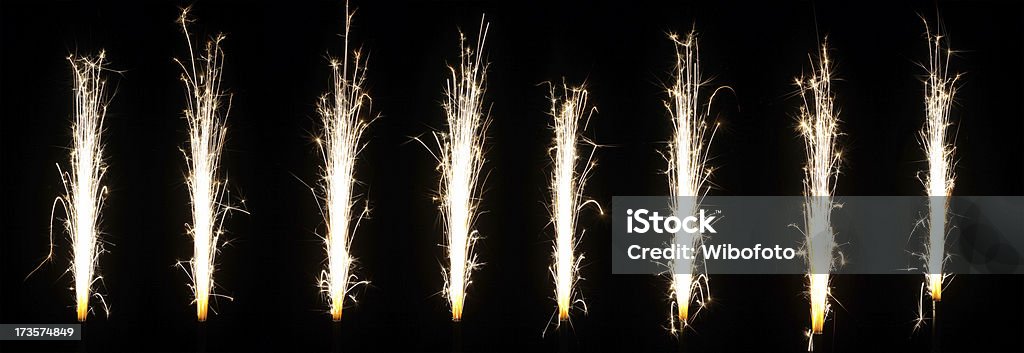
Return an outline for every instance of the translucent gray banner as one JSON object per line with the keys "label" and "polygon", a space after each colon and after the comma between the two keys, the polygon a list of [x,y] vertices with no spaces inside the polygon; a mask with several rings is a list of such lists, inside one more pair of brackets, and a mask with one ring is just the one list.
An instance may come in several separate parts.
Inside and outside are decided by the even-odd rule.
{"label": "translucent gray banner", "polygon": [[718,274],[797,274],[820,273],[851,274],[1024,274],[1024,196],[964,196],[942,197],[887,196],[848,196],[807,198],[800,196],[731,196],[683,197],[615,196],[613,200],[613,274],[697,273]]}

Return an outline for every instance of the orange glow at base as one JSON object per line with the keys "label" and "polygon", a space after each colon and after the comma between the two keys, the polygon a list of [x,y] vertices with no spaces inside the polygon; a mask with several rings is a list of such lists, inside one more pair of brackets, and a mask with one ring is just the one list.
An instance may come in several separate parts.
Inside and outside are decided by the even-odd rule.
{"label": "orange glow at base", "polygon": [[673,276],[674,282],[674,290],[676,298],[677,308],[677,316],[680,323],[685,326],[688,322],[689,306],[691,300],[691,296],[693,281],[693,276],[690,274],[677,274]]}
{"label": "orange glow at base", "polygon": [[343,302],[339,299],[334,299],[336,300],[332,300],[331,313],[333,322],[337,322],[340,321],[342,317],[343,306]]}
{"label": "orange glow at base", "polygon": [[207,318],[208,304],[208,300],[197,300],[197,318],[199,322],[205,322]]}
{"label": "orange glow at base", "polygon": [[88,312],[88,300],[89,300],[88,296],[78,296],[77,301],[77,318],[79,322],[85,322]]}
{"label": "orange glow at base", "polygon": [[460,322],[462,317],[463,309],[463,296],[460,294],[457,295],[453,294],[451,299],[452,311],[452,320],[455,322]]}
{"label": "orange glow at base", "polygon": [[815,334],[822,334],[827,308],[828,282],[829,274],[811,274],[810,279],[811,311],[811,320],[812,332]]}
{"label": "orange glow at base", "polygon": [[679,305],[678,310],[678,317],[679,321],[685,325],[688,319],[688,309],[689,305],[687,303],[683,302],[685,304]]}
{"label": "orange glow at base", "polygon": [[931,295],[932,300],[937,302],[941,301],[942,285],[942,274],[929,274],[929,288]]}

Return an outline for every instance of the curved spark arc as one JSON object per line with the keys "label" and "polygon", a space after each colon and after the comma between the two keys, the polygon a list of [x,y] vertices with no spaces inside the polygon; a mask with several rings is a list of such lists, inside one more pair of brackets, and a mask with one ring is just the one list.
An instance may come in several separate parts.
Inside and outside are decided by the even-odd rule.
{"label": "curved spark arc", "polygon": [[371,99],[364,89],[366,82],[366,67],[360,51],[352,51],[352,69],[349,68],[349,37],[354,11],[349,11],[346,3],[345,54],[341,60],[332,59],[330,65],[332,72],[332,90],[321,98],[318,107],[322,125],[322,136],[316,140],[324,159],[324,167],[322,167],[321,186],[323,193],[322,208],[328,229],[324,241],[328,267],[322,271],[318,285],[329,301],[330,311],[333,321],[341,321],[346,298],[356,286],[369,283],[357,279],[352,272],[355,259],[350,252],[351,243],[360,222],[370,211],[366,206],[359,212],[353,210],[360,198],[353,190],[356,183],[355,168],[359,153],[365,146],[361,139],[370,122],[363,119],[363,109],[370,110]]}
{"label": "curved spark arc", "polygon": [[934,301],[941,301],[942,288],[945,276],[942,271],[945,260],[945,238],[947,231],[948,198],[954,187],[953,159],[954,147],[947,140],[947,128],[952,124],[950,120],[950,111],[956,90],[956,83],[959,78],[959,73],[950,77],[948,66],[952,51],[943,45],[944,37],[939,33],[933,34],[925,21],[926,36],[928,40],[929,58],[927,70],[928,74],[924,81],[926,122],[919,134],[920,142],[928,160],[928,172],[922,181],[929,197],[929,214],[926,223],[929,236],[924,256],[926,260],[926,281],[929,294]]}
{"label": "curved spark arc", "polygon": [[[834,185],[839,173],[838,167],[841,157],[836,141],[839,134],[838,125],[838,112],[834,105],[834,97],[831,86],[832,74],[832,64],[829,59],[827,43],[821,46],[819,57],[816,63],[812,60],[812,73],[810,77],[802,77],[794,80],[802,99],[799,115],[799,131],[804,140],[806,159],[803,184],[805,201],[803,210],[805,243],[809,270],[807,275],[811,308],[811,334],[821,334],[829,308],[828,297],[830,293],[829,284],[829,274],[833,267],[833,253],[835,249],[834,236],[830,221],[832,209],[836,206],[832,200]],[[813,340],[809,339],[809,350],[813,349]]]}
{"label": "curved spark arc", "polygon": [[[186,108],[183,112],[188,123],[189,137],[189,149],[183,150],[188,166],[187,183],[191,198],[192,222],[186,229],[193,239],[193,258],[188,261],[188,271],[191,281],[198,322],[206,321],[210,297],[215,286],[213,275],[215,271],[215,261],[220,245],[220,236],[224,234],[223,222],[231,211],[242,211],[224,202],[227,192],[225,186],[226,182],[219,179],[220,160],[226,136],[226,118],[230,109],[230,97],[221,86],[224,60],[224,52],[220,44],[226,37],[221,33],[206,42],[205,50],[199,58],[195,55],[188,25],[191,21],[188,16],[189,8],[184,8],[178,20],[187,41],[190,55],[188,65],[175,58],[183,72],[181,78],[188,96]],[[228,105],[221,104],[223,97],[228,97]],[[186,268],[180,261],[179,267]]]}
{"label": "curved spark arc", "polygon": [[450,267],[441,269],[445,282],[444,294],[450,303],[453,321],[461,321],[465,297],[471,281],[471,274],[480,264],[474,251],[480,233],[475,229],[481,192],[480,174],[484,163],[484,149],[485,135],[489,122],[483,99],[487,67],[482,55],[489,25],[482,18],[475,49],[466,45],[467,37],[460,31],[460,61],[457,67],[448,66],[452,77],[447,80],[444,92],[446,99],[442,104],[446,114],[447,131],[432,133],[439,150],[435,156],[439,163],[436,169],[441,173],[438,201],[445,228],[445,246]]}
{"label": "curved spark arc", "polygon": [[[702,104],[709,107],[717,92],[725,86],[715,89],[706,102],[701,101],[699,93],[706,82],[702,80],[696,31],[691,31],[684,40],[675,34],[669,34],[676,51],[676,63],[673,75],[674,81],[667,91],[669,99],[663,103],[670,114],[673,125],[673,136],[670,142],[667,156],[668,166],[667,172],[671,199],[670,204],[673,213],[681,217],[694,214],[699,208],[701,199],[707,194],[710,188],[707,184],[713,169],[707,165],[710,144],[719,124],[712,127],[706,122],[710,111],[701,109]],[[708,278],[702,271],[704,262],[678,259],[670,265],[671,281],[670,299],[674,301],[675,310],[669,316],[671,332],[676,335],[687,325],[691,315],[690,304],[695,301],[701,308],[711,301]],[[679,232],[672,241],[677,244],[693,246],[698,249],[705,235]],[[688,273],[679,273],[678,269],[688,269]]]}
{"label": "curved spark arc", "polygon": [[[105,70],[105,52],[101,51],[96,57],[68,57],[74,77],[74,122],[72,128],[73,141],[70,157],[70,171],[66,172],[57,165],[66,194],[55,199],[54,206],[61,205],[67,217],[64,221],[64,228],[72,242],[72,262],[69,270],[73,273],[77,320],[83,322],[87,319],[92,285],[103,278],[95,274],[100,254],[104,252],[99,228],[100,216],[106,189],[101,183],[107,167],[104,161],[102,137],[103,127],[108,100],[102,75]],[[51,226],[51,250],[46,259],[52,258],[52,230]]]}
{"label": "curved spark arc", "polygon": [[[594,205],[601,211],[600,205],[594,200],[584,198],[583,193],[586,182],[597,163],[592,160],[597,147],[595,143],[582,136],[582,131],[585,130],[594,108],[588,104],[588,93],[583,86],[571,87],[563,83],[561,93],[552,85],[549,90],[551,109],[549,113],[553,120],[551,128],[554,133],[553,145],[548,149],[553,165],[550,180],[551,202],[549,209],[555,231],[555,238],[552,255],[553,262],[550,269],[555,285],[555,297],[557,304],[557,328],[570,319],[570,308],[579,305],[586,314],[586,304],[578,294],[575,285],[580,278],[579,269],[584,256],[576,251],[579,239],[575,236],[579,211],[588,205]],[[578,148],[581,143],[591,147],[590,152],[581,155]],[[582,171],[577,172],[577,165],[583,165]]]}

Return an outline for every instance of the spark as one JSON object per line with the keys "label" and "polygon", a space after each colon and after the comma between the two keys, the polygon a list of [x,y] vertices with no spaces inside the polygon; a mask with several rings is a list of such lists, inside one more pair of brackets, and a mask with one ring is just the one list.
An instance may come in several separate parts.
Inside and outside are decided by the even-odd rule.
{"label": "spark", "polygon": [[[803,102],[799,114],[799,130],[804,140],[807,163],[804,168],[804,229],[806,252],[808,267],[808,283],[811,306],[811,334],[821,334],[829,308],[828,298],[830,294],[829,283],[829,274],[833,267],[834,236],[830,221],[832,209],[838,206],[831,200],[842,154],[835,145],[838,135],[838,111],[834,105],[834,96],[831,88],[832,68],[826,43],[821,46],[820,55],[816,64],[812,58],[813,66],[811,77],[801,77],[795,81]],[[813,349],[813,340],[809,339],[809,350]]]}
{"label": "spark", "polygon": [[[444,91],[446,98],[442,105],[446,113],[447,132],[433,132],[434,141],[439,151],[433,155],[438,161],[437,169],[440,173],[438,201],[445,229],[445,245],[449,264],[447,268],[442,267],[442,275],[445,281],[444,294],[451,306],[452,320],[458,323],[462,319],[464,303],[472,272],[480,266],[474,248],[480,237],[475,225],[478,216],[481,190],[480,176],[485,159],[484,152],[485,133],[489,124],[489,118],[484,109],[483,99],[487,67],[482,55],[489,25],[482,18],[475,49],[467,45],[466,35],[460,32],[460,61],[457,67],[448,66],[452,77],[447,80]],[[416,139],[422,144],[426,145],[422,140]]]}
{"label": "spark", "polygon": [[[187,185],[190,193],[192,210],[192,223],[186,227],[193,240],[193,258],[188,261],[188,269],[180,261],[178,265],[189,272],[198,321],[206,321],[210,297],[215,285],[213,278],[215,270],[215,260],[220,244],[219,239],[224,233],[223,223],[230,211],[242,211],[226,203],[226,182],[219,179],[220,160],[226,136],[226,118],[230,109],[230,98],[221,85],[225,55],[220,43],[226,38],[221,33],[207,41],[204,52],[198,58],[194,52],[188,25],[192,20],[188,17],[189,8],[184,8],[178,20],[185,35],[190,54],[188,63],[175,59],[183,71],[181,78],[188,96],[184,115],[188,123],[189,133],[189,149],[183,151],[188,165]],[[226,96],[228,101],[226,106],[223,101]]]}
{"label": "spark", "polygon": [[321,97],[318,107],[322,125],[322,136],[316,140],[324,159],[322,181],[323,203],[322,208],[327,226],[327,235],[324,239],[328,266],[321,273],[319,285],[330,302],[330,313],[334,321],[340,321],[346,298],[356,286],[369,283],[357,279],[352,272],[355,259],[351,256],[350,248],[353,237],[359,223],[368,212],[368,207],[364,207],[361,212],[354,210],[359,197],[352,192],[357,181],[355,177],[355,167],[360,151],[366,146],[360,139],[370,122],[363,119],[364,109],[369,110],[370,98],[365,91],[365,61],[358,50],[353,51],[352,66],[350,71],[348,52],[348,42],[354,11],[349,11],[346,3],[345,53],[341,61],[332,58],[330,65],[332,72],[332,91]]}
{"label": "spark", "polygon": [[[103,127],[108,101],[105,90],[105,81],[102,76],[105,66],[105,52],[101,51],[96,57],[68,57],[73,72],[75,109],[72,129],[73,141],[70,156],[70,171],[66,172],[57,166],[66,193],[54,200],[53,212],[59,203],[66,214],[64,228],[72,241],[72,261],[69,271],[73,273],[77,320],[86,321],[89,311],[89,300],[94,294],[101,300],[106,312],[106,304],[101,295],[92,293],[92,285],[103,278],[96,274],[99,257],[104,251],[99,227],[101,210],[107,189],[101,183],[107,167],[104,161],[102,137]],[[51,259],[53,254],[52,228],[51,224],[50,239],[50,252],[44,261]]]}
{"label": "spark", "polygon": [[945,236],[948,231],[946,222],[948,210],[948,198],[954,186],[953,162],[952,158],[954,149],[947,141],[947,129],[950,125],[950,110],[956,90],[956,85],[959,75],[949,76],[948,65],[952,51],[943,46],[944,37],[938,33],[932,34],[925,20],[925,25],[929,51],[928,74],[924,81],[925,89],[925,103],[926,121],[919,134],[922,147],[927,156],[928,172],[922,181],[929,196],[929,214],[926,223],[929,236],[925,254],[927,270],[926,275],[927,288],[933,301],[941,301],[943,282],[945,277],[942,271],[945,260]]}
{"label": "spark", "polygon": [[[691,215],[698,209],[702,198],[709,190],[708,180],[713,170],[707,163],[710,144],[718,127],[717,122],[712,128],[707,122],[711,103],[719,90],[728,87],[724,86],[715,89],[706,102],[701,101],[700,90],[707,83],[702,80],[698,55],[697,33],[692,30],[684,40],[675,34],[668,35],[675,45],[676,63],[673,74],[674,83],[667,90],[669,99],[664,103],[670,114],[673,124],[673,136],[669,146],[667,158],[668,164],[667,172],[670,191],[672,213],[679,215]],[[677,260],[670,266],[672,275],[670,297],[674,302],[674,311],[669,315],[672,333],[676,334],[688,325],[691,315],[690,306],[694,301],[701,307],[709,303],[711,299],[708,278],[703,272],[703,263],[690,260]],[[675,235],[674,244],[692,244],[697,249],[704,240],[705,235],[680,232]],[[679,269],[688,269],[687,273],[680,273]],[[702,109],[702,105],[708,105],[708,110]]]}
{"label": "spark", "polygon": [[[569,320],[570,308],[579,305],[586,314],[586,305],[582,298],[578,296],[575,285],[580,278],[579,273],[580,265],[585,256],[576,252],[579,238],[575,237],[579,211],[588,205],[595,205],[600,212],[600,205],[594,200],[585,199],[582,195],[587,180],[596,164],[593,160],[596,144],[582,137],[581,133],[588,124],[593,108],[588,106],[588,93],[584,87],[570,87],[564,84],[560,95],[554,86],[550,86],[551,114],[553,120],[554,142],[548,152],[554,165],[550,181],[551,200],[550,211],[556,235],[552,252],[553,263],[550,270],[555,283],[555,296],[557,304],[557,327]],[[582,143],[591,147],[589,153],[581,156],[578,146]],[[578,165],[583,165],[582,170],[578,171]],[[580,234],[581,238],[585,231]]]}

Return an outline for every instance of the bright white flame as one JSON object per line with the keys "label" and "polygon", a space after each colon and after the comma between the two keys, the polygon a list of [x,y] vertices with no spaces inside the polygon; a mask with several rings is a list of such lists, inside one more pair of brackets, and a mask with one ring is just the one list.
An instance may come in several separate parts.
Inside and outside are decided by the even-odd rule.
{"label": "bright white flame", "polygon": [[453,321],[461,321],[464,302],[472,273],[480,264],[474,251],[479,234],[475,227],[480,199],[480,174],[485,161],[483,145],[489,120],[485,111],[483,99],[487,67],[482,54],[489,25],[482,20],[475,49],[466,45],[467,37],[460,31],[460,61],[457,67],[448,66],[452,77],[447,81],[444,92],[446,96],[443,106],[446,113],[447,132],[435,132],[433,136],[439,150],[435,156],[439,162],[437,169],[441,175],[439,186],[439,208],[444,219],[446,247],[449,263],[447,268],[441,267],[445,282],[444,293],[450,303]]}
{"label": "bright white flame", "polygon": [[[85,322],[89,311],[92,283],[103,279],[95,274],[100,253],[104,253],[99,228],[100,211],[106,191],[102,184],[102,178],[106,170],[106,165],[103,160],[102,136],[107,100],[102,72],[108,69],[104,67],[105,53],[101,51],[96,58],[68,56],[74,76],[75,111],[72,129],[73,141],[70,158],[70,172],[65,172],[57,165],[66,194],[54,200],[54,211],[58,203],[62,206],[67,217],[63,223],[72,243],[72,263],[70,267],[74,280],[77,320]],[[53,258],[52,228],[50,250],[46,260]]]}
{"label": "bright white flame", "polygon": [[[550,181],[551,200],[550,211],[555,231],[555,241],[552,255],[553,263],[550,270],[555,282],[555,296],[558,308],[558,326],[564,321],[569,320],[569,310],[575,305],[580,305],[586,313],[586,305],[582,298],[577,298],[575,284],[581,278],[578,274],[583,255],[575,253],[579,240],[575,236],[579,210],[591,203],[601,209],[596,201],[583,198],[583,191],[587,179],[596,163],[592,160],[597,145],[581,136],[581,132],[585,130],[593,108],[588,106],[588,92],[582,87],[569,87],[563,84],[561,95],[553,85],[550,89],[551,109],[549,113],[553,120],[554,142],[548,152],[554,165]],[[582,143],[592,147],[581,161],[578,147]],[[583,165],[582,171],[577,172],[577,165]]]}
{"label": "bright white flame", "polygon": [[[701,198],[710,190],[707,183],[713,169],[707,166],[709,147],[718,126],[710,127],[707,122],[711,102],[720,88],[716,89],[705,102],[701,100],[700,91],[706,82],[702,81],[696,32],[691,31],[684,40],[673,34],[669,35],[676,49],[676,63],[673,75],[674,82],[667,92],[669,97],[665,104],[673,121],[673,137],[669,144],[667,172],[670,190],[672,212],[680,217],[693,214],[699,207]],[[676,309],[670,315],[671,332],[675,334],[688,325],[690,317],[690,303],[695,302],[701,307],[709,303],[711,298],[706,274],[702,273],[703,263],[678,258],[671,266],[671,294]],[[680,232],[675,235],[674,243],[691,245],[698,249],[705,235]],[[689,273],[680,273],[680,269],[689,269]],[[708,106],[708,110],[703,109],[704,104]]]}
{"label": "bright white flame", "polygon": [[324,239],[328,265],[321,273],[319,285],[330,301],[330,312],[334,321],[340,321],[346,298],[354,287],[368,282],[358,281],[352,271],[354,259],[350,253],[351,241],[360,221],[369,210],[365,206],[361,212],[353,212],[359,197],[352,190],[357,181],[354,170],[358,155],[364,146],[360,139],[369,122],[363,119],[363,105],[369,110],[370,98],[364,90],[366,67],[359,51],[354,51],[351,71],[348,65],[348,39],[354,12],[349,12],[346,4],[345,53],[341,61],[331,60],[333,90],[322,97],[318,105],[322,126],[322,136],[316,140],[321,150],[325,162],[322,172],[323,204],[322,208],[328,228]]}
{"label": "bright white flame", "polygon": [[836,146],[839,119],[831,89],[832,64],[829,60],[827,45],[821,45],[819,61],[813,64],[811,76],[797,79],[796,84],[803,100],[799,117],[799,130],[804,139],[807,163],[804,168],[804,229],[808,266],[808,282],[811,305],[811,333],[822,334],[824,322],[829,308],[829,274],[833,266],[834,236],[830,221],[831,212],[835,205],[831,200],[841,155]]}
{"label": "bright white flame", "polygon": [[224,202],[226,181],[219,180],[219,166],[226,135],[225,119],[230,109],[230,102],[225,106],[221,100],[227,95],[221,86],[224,58],[221,42],[225,37],[220,34],[207,41],[204,53],[199,58],[195,55],[187,24],[192,21],[187,17],[189,9],[185,7],[178,21],[186,37],[190,54],[188,64],[175,59],[183,71],[181,78],[188,96],[186,109],[183,111],[189,127],[189,149],[183,151],[189,168],[187,182],[191,197],[192,213],[192,224],[188,226],[188,232],[193,238],[193,257],[188,263],[197,314],[198,321],[206,321],[211,293],[215,286],[213,275],[215,268],[215,257],[219,248],[219,237],[224,234],[223,221],[230,211],[237,210]]}
{"label": "bright white flame", "polygon": [[926,281],[930,295],[934,301],[940,301],[944,276],[942,269],[945,258],[944,245],[947,232],[946,221],[948,198],[954,186],[953,162],[952,158],[954,149],[947,141],[947,129],[950,125],[950,110],[956,90],[956,85],[959,75],[949,76],[948,67],[951,51],[943,46],[943,36],[937,33],[933,35],[925,22],[929,50],[928,75],[925,81],[925,96],[926,122],[920,133],[920,140],[928,160],[928,172],[922,181],[929,196],[929,212],[927,224],[929,236],[925,254],[927,267]]}

